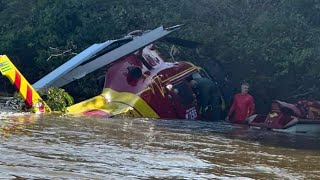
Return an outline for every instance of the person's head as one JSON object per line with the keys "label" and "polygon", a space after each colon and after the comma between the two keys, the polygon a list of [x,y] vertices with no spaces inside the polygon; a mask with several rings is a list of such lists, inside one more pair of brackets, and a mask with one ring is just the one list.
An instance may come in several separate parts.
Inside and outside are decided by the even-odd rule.
{"label": "person's head", "polygon": [[169,84],[166,86],[167,90],[171,91],[169,92],[174,92],[176,94],[180,93],[178,92],[180,91],[176,88],[174,88],[172,84]]}
{"label": "person's head", "polygon": [[247,83],[242,83],[241,86],[241,93],[246,94],[249,92],[250,85]]}
{"label": "person's head", "polygon": [[186,77],[186,80],[189,82],[193,80],[193,79],[192,75],[188,75],[190,76]]}
{"label": "person's head", "polygon": [[192,88],[196,88],[197,86],[197,81],[193,80],[192,81],[191,79],[190,84]]}

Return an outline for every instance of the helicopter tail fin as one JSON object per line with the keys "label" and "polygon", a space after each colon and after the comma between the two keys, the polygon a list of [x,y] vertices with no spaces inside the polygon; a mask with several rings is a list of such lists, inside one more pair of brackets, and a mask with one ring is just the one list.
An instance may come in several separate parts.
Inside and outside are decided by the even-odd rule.
{"label": "helicopter tail fin", "polygon": [[2,75],[7,77],[10,81],[17,89],[21,95],[26,104],[28,108],[32,108],[32,112],[38,113],[51,112],[51,110],[48,105],[44,102],[40,96],[29,83],[25,78],[19,71],[6,55],[0,55],[0,71]]}

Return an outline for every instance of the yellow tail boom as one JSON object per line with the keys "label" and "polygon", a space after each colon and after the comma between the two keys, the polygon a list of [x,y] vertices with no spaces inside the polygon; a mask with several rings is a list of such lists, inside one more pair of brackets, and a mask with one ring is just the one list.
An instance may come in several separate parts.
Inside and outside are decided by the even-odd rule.
{"label": "yellow tail boom", "polygon": [[7,77],[10,81],[17,89],[21,95],[25,102],[28,108],[32,108],[32,112],[38,113],[51,112],[51,110],[48,105],[44,102],[40,96],[34,89],[20,72],[6,55],[0,55],[0,68],[1,74]]}

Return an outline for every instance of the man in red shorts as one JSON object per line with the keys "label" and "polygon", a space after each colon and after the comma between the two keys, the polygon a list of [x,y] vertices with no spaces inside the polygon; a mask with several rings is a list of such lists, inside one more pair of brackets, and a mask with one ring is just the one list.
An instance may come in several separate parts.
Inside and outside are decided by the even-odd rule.
{"label": "man in red shorts", "polygon": [[234,123],[244,123],[248,117],[254,114],[255,112],[255,108],[254,99],[249,93],[248,95],[249,89],[249,84],[247,83],[242,83],[241,86],[241,93],[236,94],[234,97],[233,103],[226,118],[226,120],[229,120]]}

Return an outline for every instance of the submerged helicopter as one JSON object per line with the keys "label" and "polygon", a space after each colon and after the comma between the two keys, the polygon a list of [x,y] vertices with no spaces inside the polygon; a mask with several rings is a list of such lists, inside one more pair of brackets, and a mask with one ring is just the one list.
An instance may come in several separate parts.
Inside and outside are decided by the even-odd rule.
{"label": "submerged helicopter", "polygon": [[189,62],[184,61],[174,62],[167,62],[160,55],[156,49],[154,43],[175,31],[181,28],[181,24],[172,27],[166,28],[162,26],[150,31],[134,31],[123,38],[116,40],[109,40],[103,43],[92,45],[47,75],[31,86],[6,56],[0,56],[0,67],[1,73],[9,78],[19,91],[24,99],[28,107],[32,107],[37,112],[50,112],[51,110],[41,98],[36,91],[51,87],[61,87],[81,78],[94,71],[103,67],[107,67],[103,89],[101,94],[84,101],[78,103],[67,108],[67,114],[110,117],[118,116],[131,117],[156,118],[185,119],[204,119],[205,117],[199,114],[199,108],[197,104],[197,100],[191,87],[187,81],[187,77],[197,78],[202,77],[210,79],[214,81],[219,85],[221,92],[221,110],[224,110],[226,99],[230,98],[232,94],[223,92],[223,89],[229,89],[228,85],[228,81],[224,75],[220,78],[212,78],[204,69]]}

